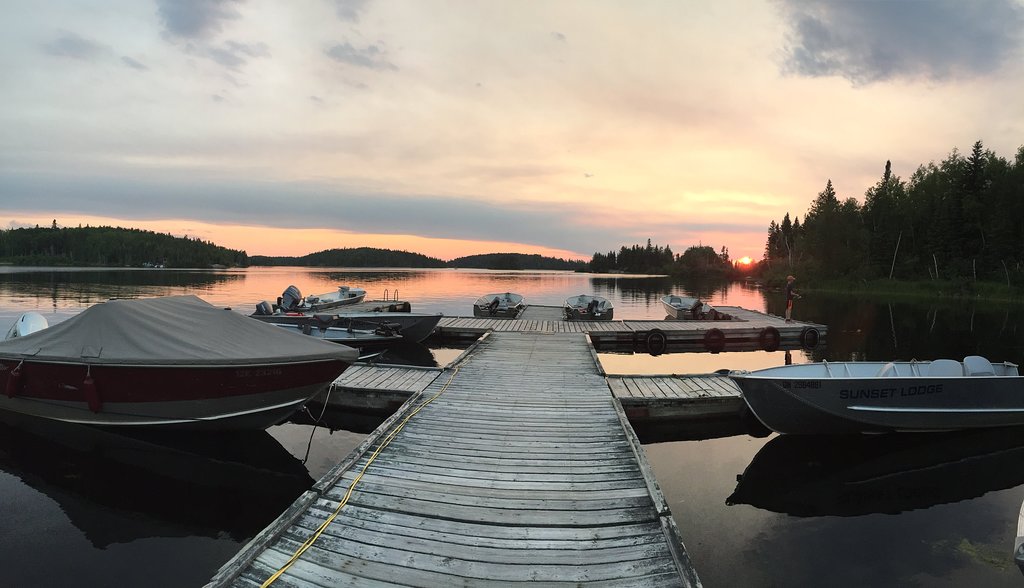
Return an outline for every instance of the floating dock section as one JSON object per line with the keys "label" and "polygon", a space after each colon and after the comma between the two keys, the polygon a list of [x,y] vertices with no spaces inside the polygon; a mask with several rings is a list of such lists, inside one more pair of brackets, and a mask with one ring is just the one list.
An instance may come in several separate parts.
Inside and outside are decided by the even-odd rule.
{"label": "floating dock section", "polygon": [[276,575],[281,586],[508,586],[512,584],[634,586],[700,586],[700,582],[680,539],[680,534],[638,442],[619,404],[612,398],[586,334],[565,333],[544,335],[500,332],[487,335],[457,363],[443,371],[374,432],[344,462],[330,472],[220,570],[209,585],[258,586]]}
{"label": "floating dock section", "polygon": [[812,349],[825,342],[827,326],[801,321],[786,322],[783,318],[738,307],[715,307],[731,316],[733,320],[640,320],[572,321],[562,319],[558,313],[552,311],[558,307],[536,307],[531,305],[522,311],[517,319],[505,319],[462,317],[443,317],[434,333],[437,338],[455,340],[472,340],[487,332],[588,333],[597,349],[636,350],[655,353],[694,351],[731,351],[793,349]]}

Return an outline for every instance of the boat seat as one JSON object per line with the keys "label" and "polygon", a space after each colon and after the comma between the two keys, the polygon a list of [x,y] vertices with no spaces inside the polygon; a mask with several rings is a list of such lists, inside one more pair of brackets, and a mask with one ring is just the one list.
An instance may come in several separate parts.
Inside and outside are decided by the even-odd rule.
{"label": "boat seat", "polygon": [[938,359],[931,362],[928,367],[926,374],[929,377],[955,377],[964,375],[963,367],[960,362],[948,359]]}
{"label": "boat seat", "polygon": [[972,355],[964,358],[963,362],[965,374],[969,376],[995,376],[993,365],[985,358],[980,356]]}

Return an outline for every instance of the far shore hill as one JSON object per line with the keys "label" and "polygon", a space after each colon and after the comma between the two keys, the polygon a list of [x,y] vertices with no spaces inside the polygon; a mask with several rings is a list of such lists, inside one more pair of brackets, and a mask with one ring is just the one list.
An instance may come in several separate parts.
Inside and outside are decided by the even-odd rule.
{"label": "far shore hill", "polygon": [[296,257],[290,256],[248,256],[249,266],[351,267],[455,268],[491,269],[500,270],[583,270],[587,268],[587,261],[547,257],[535,254],[509,253],[494,253],[466,256],[447,261],[417,253],[375,248],[352,248],[348,249],[331,249]]}

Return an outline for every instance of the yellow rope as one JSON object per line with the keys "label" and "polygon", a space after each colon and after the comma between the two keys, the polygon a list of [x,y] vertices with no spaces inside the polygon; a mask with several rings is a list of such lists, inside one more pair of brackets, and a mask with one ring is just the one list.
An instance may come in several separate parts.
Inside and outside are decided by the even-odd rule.
{"label": "yellow rope", "polygon": [[383,449],[387,447],[390,443],[405,426],[413,416],[444,393],[453,380],[460,366],[454,369],[448,380],[436,394],[420,404],[412,411],[385,437],[383,441],[371,455],[360,472],[353,480],[343,498],[333,512],[303,544],[291,557],[286,563],[262,584],[260,588],[266,588],[279,578],[320,536],[339,514],[341,510],[348,502],[356,486],[361,480],[366,471]]}

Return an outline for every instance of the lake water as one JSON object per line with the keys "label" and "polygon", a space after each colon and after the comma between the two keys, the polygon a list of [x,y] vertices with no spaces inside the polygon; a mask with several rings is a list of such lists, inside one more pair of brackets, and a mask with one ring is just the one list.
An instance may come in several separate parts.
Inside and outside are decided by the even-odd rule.
{"label": "lake water", "polygon": [[[1024,488],[1024,432],[1016,430],[924,435],[857,436],[837,438],[755,437],[723,429],[659,431],[644,448],[704,586],[1018,586],[1024,579],[1012,562],[1012,549]],[[361,442],[378,421],[358,418],[335,430],[292,422],[253,435],[169,435],[126,436],[88,428],[29,423],[4,416],[0,424],[0,547],[4,586],[199,586],[311,484]],[[34,309],[54,324],[108,298],[196,294],[214,304],[249,313],[260,300],[274,300],[291,283],[308,295],[328,291],[340,283],[366,288],[369,298],[395,297],[412,302],[414,311],[466,316],[478,295],[509,290],[525,295],[530,303],[558,305],[569,295],[594,292],[615,302],[616,318],[663,319],[659,298],[668,292],[700,297],[709,303],[783,314],[784,295],[746,283],[717,284],[683,283],[660,277],[590,275],[560,272],[496,272],[469,270],[361,270],[282,268],[211,271],[91,269],[59,270],[0,267],[0,333],[23,312]],[[980,354],[996,361],[1024,361],[1024,307],[974,302],[913,303],[810,293],[797,302],[793,318],[829,325],[827,346],[792,353],[792,361],[922,359]],[[650,355],[598,354],[609,373],[696,373],[722,369],[753,369],[784,363],[783,351]],[[421,363],[447,364],[461,350],[428,346],[407,352]]]}

